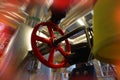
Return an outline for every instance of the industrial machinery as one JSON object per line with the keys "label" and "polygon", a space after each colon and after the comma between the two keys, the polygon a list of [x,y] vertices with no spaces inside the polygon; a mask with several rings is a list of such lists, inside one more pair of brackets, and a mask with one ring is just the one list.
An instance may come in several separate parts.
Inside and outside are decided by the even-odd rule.
{"label": "industrial machinery", "polygon": [[[94,40],[96,41],[97,38],[96,35],[99,35],[99,30],[97,30],[99,27],[93,28],[94,25],[92,23],[94,12],[94,6],[97,0],[64,0],[64,2],[61,0],[22,0],[24,1],[18,0],[1,0],[0,3],[0,17],[1,15],[0,24],[0,80],[118,80],[119,76],[117,73],[117,69],[115,65],[111,64],[109,64],[109,60],[111,62],[108,58],[100,57],[99,56],[100,52],[99,54],[95,53],[94,53],[97,49],[96,44],[94,47]],[[95,11],[97,12],[96,8],[99,8],[100,2],[97,3],[98,7],[96,5],[95,7]],[[107,62],[108,60],[108,63],[104,63],[104,61]],[[94,32],[97,34],[94,35]],[[97,14],[98,13],[96,13],[95,18]],[[95,31],[96,29],[98,33]],[[101,2],[102,3],[103,0]]]}

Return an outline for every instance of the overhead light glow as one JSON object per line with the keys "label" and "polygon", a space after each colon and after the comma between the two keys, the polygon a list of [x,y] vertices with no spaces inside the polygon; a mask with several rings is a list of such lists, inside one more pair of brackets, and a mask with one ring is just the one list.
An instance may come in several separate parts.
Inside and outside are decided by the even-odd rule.
{"label": "overhead light glow", "polygon": [[82,26],[84,26],[85,25],[82,19],[78,19],[77,22]]}

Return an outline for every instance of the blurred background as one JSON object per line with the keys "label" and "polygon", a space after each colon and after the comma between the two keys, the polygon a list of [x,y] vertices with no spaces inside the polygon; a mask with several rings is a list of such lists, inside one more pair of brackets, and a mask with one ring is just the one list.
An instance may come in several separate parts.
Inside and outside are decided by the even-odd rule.
{"label": "blurred background", "polygon": [[[115,65],[102,62],[94,58],[94,55],[92,54],[93,40],[93,24],[94,6],[96,2],[96,0],[46,0],[0,0],[0,80],[119,80],[118,73],[119,75],[119,66],[116,67]],[[62,50],[57,50],[56,46],[51,45],[55,48],[53,59],[54,57],[54,63],[52,64],[59,64],[63,59],[67,60],[68,66],[66,67],[52,68],[44,63],[40,61],[39,57],[35,55],[31,42],[31,36],[32,32],[34,29],[35,25],[42,22],[48,22],[46,21],[50,21],[54,23],[59,26],[59,27],[64,33],[64,34],[69,36],[61,41],[60,42],[59,44],[61,47],[66,53],[66,46],[70,45],[71,50],[69,55],[65,57],[61,54]],[[44,59],[49,62],[48,57],[49,59],[49,54],[51,54],[52,49],[50,45],[49,45],[42,40],[40,41],[39,39],[35,41],[35,42]],[[52,37],[48,27],[44,26],[37,30],[35,35],[38,36],[42,37],[48,40]],[[61,35],[61,31],[57,31],[53,29],[53,30],[50,31],[53,32],[55,37],[53,41],[59,39],[59,38],[65,36]],[[64,41],[67,39],[69,41],[69,45]],[[74,34],[69,34],[72,33]]]}

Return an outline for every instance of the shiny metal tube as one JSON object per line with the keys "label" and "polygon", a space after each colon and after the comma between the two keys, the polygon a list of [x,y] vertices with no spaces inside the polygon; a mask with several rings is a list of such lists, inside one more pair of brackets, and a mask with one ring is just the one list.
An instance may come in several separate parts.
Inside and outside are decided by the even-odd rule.
{"label": "shiny metal tube", "polygon": [[[32,28],[23,24],[23,25],[20,26],[12,39],[9,45],[8,46],[7,50],[6,50],[4,58],[1,60],[0,69],[2,69],[0,75],[0,79],[2,80],[9,80],[8,78],[14,79],[10,77],[14,76],[14,78],[16,74],[15,72],[20,64],[23,60],[27,54],[28,53],[28,49],[30,49],[30,37],[32,30]],[[2,76],[2,79],[1,78]]]}
{"label": "shiny metal tube", "polygon": [[[47,0],[41,0],[37,1],[39,0],[33,0],[35,1],[31,0],[27,6],[26,7],[25,12],[29,14],[29,16],[31,16],[35,17],[40,18],[41,21],[43,18],[44,18],[48,11],[48,5],[49,7]],[[38,3],[37,4],[37,2],[38,2]]]}
{"label": "shiny metal tube", "polygon": [[76,5],[72,6],[70,10],[67,14],[65,18],[64,18],[60,24],[60,26],[63,28],[61,29],[65,29],[64,30],[72,24],[79,18],[83,16],[92,10],[96,1],[97,0],[80,0]]}

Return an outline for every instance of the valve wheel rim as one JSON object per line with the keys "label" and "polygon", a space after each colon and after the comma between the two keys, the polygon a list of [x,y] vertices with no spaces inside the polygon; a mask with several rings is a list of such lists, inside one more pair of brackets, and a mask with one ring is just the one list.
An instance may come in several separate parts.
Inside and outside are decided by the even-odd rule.
{"label": "valve wheel rim", "polygon": [[[58,32],[62,35],[64,35],[64,32],[55,24],[51,22],[43,22],[35,26],[35,28],[33,30],[31,38],[31,43],[33,51],[36,57],[44,64],[49,67],[54,68],[58,68],[65,67],[67,63],[67,56],[70,51],[70,45],[68,40],[65,40],[66,46],[66,51],[63,50],[59,44],[57,45],[59,46],[53,46],[52,43],[54,39],[53,27],[54,28],[56,28]],[[46,43],[49,45],[51,45],[52,48],[50,50],[50,54],[48,60],[45,59],[40,51],[37,47],[36,42],[36,40]],[[48,31],[50,34],[50,39],[46,39],[36,35],[37,30],[41,27],[43,26],[47,26],[48,30]],[[63,55],[65,59],[58,64],[54,64],[53,62],[54,56],[54,51],[57,50]]]}

